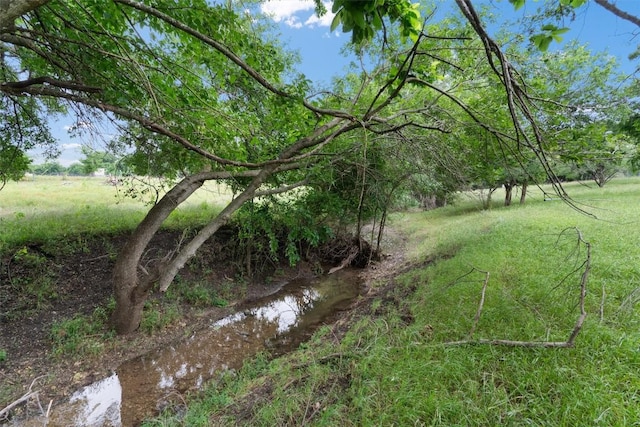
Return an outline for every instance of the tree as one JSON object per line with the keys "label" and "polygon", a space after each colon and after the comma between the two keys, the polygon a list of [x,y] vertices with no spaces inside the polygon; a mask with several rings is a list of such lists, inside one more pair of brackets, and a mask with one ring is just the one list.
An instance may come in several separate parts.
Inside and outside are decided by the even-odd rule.
{"label": "tree", "polygon": [[108,152],[95,150],[88,147],[82,147],[82,152],[84,157],[81,161],[83,173],[87,175],[94,173],[99,169],[103,169],[110,174],[116,174],[117,158],[114,154]]}
{"label": "tree", "polygon": [[[6,18],[0,24],[3,76],[0,92],[11,106],[18,100],[38,102],[36,111],[63,110],[67,104],[85,117],[101,116],[122,130],[121,145],[134,151],[128,161],[132,168],[179,180],[150,210],[119,254],[113,276],[116,307],[112,319],[118,333],[130,333],[138,327],[146,298],[155,286],[165,292],[179,271],[202,244],[234,215],[245,203],[313,183],[313,177],[331,173],[334,165],[352,181],[362,183],[351,190],[358,201],[357,222],[361,222],[371,194],[389,196],[398,182],[379,179],[374,186],[367,171],[384,171],[387,166],[382,156],[371,149],[372,138],[350,138],[359,134],[380,137],[395,135],[400,141],[406,129],[442,132],[437,120],[448,117],[446,107],[452,106],[501,144],[514,144],[532,150],[560,192],[544,150],[544,139],[533,114],[534,106],[500,47],[489,37],[469,0],[456,0],[469,26],[442,29],[442,37],[418,32],[420,22],[415,8],[407,0],[334,2],[343,30],[353,32],[355,41],[369,41],[377,29],[383,29],[383,45],[394,51],[385,54],[374,80],[364,72],[348,92],[315,96],[304,76],[294,74],[291,58],[269,33],[264,21],[230,5],[212,4],[203,0],[155,1],[152,5],[132,0],[61,2],[54,1],[6,0],[0,4]],[[438,51],[455,51],[450,44],[468,42],[473,30],[477,35],[474,47],[482,47],[494,79],[500,83],[512,126],[507,133],[493,127],[487,117],[460,100],[437,76],[460,71],[453,55],[440,61]],[[207,180],[228,180],[236,190],[235,198],[190,240],[164,256],[145,260],[149,242],[169,214]],[[425,103],[424,98],[412,97],[413,103],[401,97],[407,88],[422,88],[433,102]],[[405,41],[397,44],[387,37],[390,27],[388,20],[396,22]],[[355,161],[340,163],[338,155],[349,153]],[[375,202],[367,212],[377,212]]]}
{"label": "tree", "polygon": [[75,162],[76,163],[72,163],[68,168],[67,166],[67,174],[74,176],[78,176],[85,175],[85,169],[83,165],[81,163]]}
{"label": "tree", "polygon": [[[404,83],[401,77],[411,62],[416,49],[409,49],[398,69],[367,104],[341,103],[338,109],[323,108],[321,101],[306,100],[308,86],[301,77],[282,78],[290,70],[291,61],[272,38],[266,37],[260,22],[224,5],[210,5],[203,1],[185,1],[181,9],[173,2],[156,2],[153,7],[130,0],[118,0],[109,3],[88,1],[72,4],[50,2],[23,16],[2,34],[6,56],[12,59],[2,62],[5,69],[19,63],[30,70],[30,76],[14,75],[0,86],[4,97],[69,101],[88,116],[104,110],[125,131],[120,142],[136,150],[129,162],[137,168],[158,171],[164,176],[184,177],[154,205],[119,254],[114,271],[115,310],[112,319],[118,333],[127,333],[137,329],[146,297],[155,284],[164,292],[177,273],[203,242],[219,229],[245,203],[257,197],[286,191],[304,184],[304,170],[321,158],[322,150],[342,134],[361,128],[375,128],[376,132],[392,131],[399,121],[380,120],[380,114],[396,98]],[[189,242],[162,259],[143,260],[147,245],[166,217],[183,201],[206,181],[212,179],[234,180],[238,192],[233,201]],[[144,38],[138,33],[145,27]]]}
{"label": "tree", "polygon": [[31,165],[30,169],[34,174],[41,175],[57,175],[61,174],[65,172],[65,167],[59,163],[55,161],[48,161],[44,163],[36,165]]}

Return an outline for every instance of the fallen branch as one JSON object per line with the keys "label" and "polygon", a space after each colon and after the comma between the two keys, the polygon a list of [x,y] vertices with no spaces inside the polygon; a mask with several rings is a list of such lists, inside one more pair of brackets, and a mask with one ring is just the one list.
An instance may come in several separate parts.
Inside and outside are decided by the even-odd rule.
{"label": "fallen branch", "polygon": [[603,282],[602,287],[602,293],[600,305],[600,322],[603,322],[604,320],[604,306],[606,298],[606,294],[605,285]]}
{"label": "fallen branch", "polygon": [[[580,332],[587,315],[585,308],[585,302],[587,291],[587,286],[591,265],[591,247],[590,243],[585,241],[579,229],[574,228],[578,238],[577,246],[585,245],[586,249],[586,256],[584,261],[581,266],[583,270],[581,275],[579,300],[580,314],[567,340],[565,341],[524,341],[497,339],[493,340],[481,339],[475,340],[469,339],[443,343],[446,345],[489,345],[519,347],[567,348],[574,347],[576,338]],[[489,277],[489,273],[485,272],[486,276],[482,290],[479,306],[475,316],[469,336],[471,338],[474,333],[482,311]],[[604,286],[601,307],[601,318],[604,302]],[[568,229],[566,229],[560,234],[564,234]]]}
{"label": "fallen branch", "polygon": [[6,418],[10,410],[14,408],[20,404],[31,399],[31,398],[35,398],[42,411],[39,401],[39,396],[38,398],[39,391],[32,391],[35,382],[43,376],[39,376],[34,379],[30,385],[28,391],[22,396],[1,410],[0,411],[0,419]]}
{"label": "fallen branch", "polygon": [[445,345],[490,345],[501,346],[522,347],[526,347],[530,348],[534,347],[553,348],[568,348],[574,346],[567,341],[562,341],[558,342],[554,341],[521,341],[497,339],[495,340],[479,339],[477,340],[465,340],[449,342],[446,342]]}
{"label": "fallen branch", "polygon": [[469,338],[472,337],[476,329],[482,310],[485,298],[486,289],[487,287],[490,275],[489,272],[485,271],[477,270],[485,274],[485,278],[481,292],[481,296],[479,304],[478,309],[474,318],[473,324],[471,329],[469,333]]}
{"label": "fallen branch", "polygon": [[350,265],[353,260],[355,259],[359,252],[359,248],[353,246],[349,254],[342,262],[339,266],[331,268],[327,274],[331,274],[344,268]]}
{"label": "fallen branch", "polygon": [[38,395],[39,391],[35,391],[33,392],[28,392],[1,410],[0,411],[0,419],[2,419],[7,416],[10,410],[22,403],[29,400],[34,397]]}

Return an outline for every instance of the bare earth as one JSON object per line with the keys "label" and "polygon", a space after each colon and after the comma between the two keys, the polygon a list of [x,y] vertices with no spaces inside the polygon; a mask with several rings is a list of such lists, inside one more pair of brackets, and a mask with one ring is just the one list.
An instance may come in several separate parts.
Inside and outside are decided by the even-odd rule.
{"label": "bare earth", "polygon": [[[181,318],[151,336],[141,331],[125,337],[117,337],[106,340],[104,350],[98,354],[79,357],[69,356],[60,357],[52,353],[51,325],[57,322],[81,314],[90,315],[97,307],[106,306],[112,293],[111,273],[114,261],[110,254],[124,243],[125,237],[89,240],[79,252],[63,255],[51,254],[35,245],[28,248],[30,253],[37,253],[51,262],[57,273],[57,297],[27,316],[9,315],[19,302],[11,294],[12,285],[20,274],[27,274],[11,259],[2,259],[0,276],[0,349],[6,351],[6,360],[0,363],[0,412],[29,391],[37,391],[40,403],[46,408],[50,401],[57,403],[77,389],[106,376],[127,360],[183,338],[211,321],[225,316],[234,311],[234,306],[275,292],[290,278],[301,275],[313,275],[312,268],[306,263],[294,269],[280,269],[279,274],[264,281],[245,283],[241,289],[229,289],[230,278],[234,273],[233,268],[216,254],[228,252],[221,249],[221,243],[214,240],[201,249],[196,269],[185,268],[182,274],[206,278],[206,282],[219,287],[218,294],[228,299],[229,306],[222,308],[212,307],[202,308],[181,304]],[[383,258],[362,271],[361,275],[367,284],[395,276],[404,268],[404,239],[389,229],[383,247]],[[179,236],[174,233],[163,233],[154,244],[157,248],[170,247]],[[371,286],[368,297],[360,299],[359,305],[366,305],[377,291]],[[22,403],[12,411],[21,411]]]}

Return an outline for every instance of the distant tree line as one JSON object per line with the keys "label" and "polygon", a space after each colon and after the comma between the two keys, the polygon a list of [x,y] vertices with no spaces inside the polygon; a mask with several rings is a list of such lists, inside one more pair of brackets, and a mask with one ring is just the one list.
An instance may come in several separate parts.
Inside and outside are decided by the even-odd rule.
{"label": "distant tree line", "polygon": [[89,176],[94,174],[100,170],[103,170],[105,175],[122,175],[123,169],[118,157],[111,153],[104,151],[95,150],[88,147],[82,147],[83,157],[78,162],[65,167],[57,161],[47,161],[41,164],[31,164],[29,167],[29,172],[36,175],[59,175],[82,176]]}

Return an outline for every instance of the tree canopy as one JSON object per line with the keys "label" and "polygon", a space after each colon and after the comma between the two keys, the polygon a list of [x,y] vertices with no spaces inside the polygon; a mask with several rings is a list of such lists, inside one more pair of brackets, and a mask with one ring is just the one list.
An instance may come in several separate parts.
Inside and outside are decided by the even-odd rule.
{"label": "tree canopy", "polygon": [[[559,194],[565,196],[550,157],[549,127],[562,114],[561,98],[576,88],[541,84],[553,69],[528,72],[528,62],[514,60],[524,47],[509,52],[487,33],[483,19],[470,0],[455,0],[462,14],[437,23],[423,20],[419,7],[406,0],[333,1],[334,26],[351,33],[359,54],[377,58],[375,70],[356,70],[326,93],[317,94],[309,81],[295,70],[295,58],[279,41],[268,20],[246,5],[193,0],[141,2],[130,0],[60,2],[56,1],[4,0],[0,2],[1,93],[5,114],[0,117],[5,128],[0,155],[13,148],[15,160],[31,146],[56,147],[46,127],[48,114],[77,114],[78,122],[108,120],[120,132],[109,148],[127,154],[123,161],[134,173],[171,178],[173,186],[149,211],[119,255],[113,275],[116,306],[112,321],[120,334],[137,329],[146,297],[155,288],[165,292],[179,271],[203,243],[247,204],[266,199],[265,210],[276,194],[302,188],[299,204],[285,203],[303,218],[330,213],[336,218],[348,218],[359,226],[372,218],[382,224],[396,189],[421,182],[432,186],[441,197],[474,179],[492,186],[521,169],[528,178],[541,172],[525,166],[535,161]],[[169,214],[207,180],[225,180],[234,189],[235,198],[191,239],[162,258],[145,259],[147,245]],[[292,238],[304,238],[315,244],[323,231],[293,226]],[[12,160],[2,177],[13,178],[27,166]],[[560,6],[579,7],[579,3],[560,0]],[[554,39],[561,33],[542,28]],[[324,9],[316,0],[319,14]]]}

